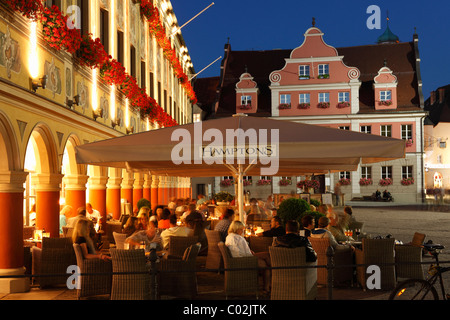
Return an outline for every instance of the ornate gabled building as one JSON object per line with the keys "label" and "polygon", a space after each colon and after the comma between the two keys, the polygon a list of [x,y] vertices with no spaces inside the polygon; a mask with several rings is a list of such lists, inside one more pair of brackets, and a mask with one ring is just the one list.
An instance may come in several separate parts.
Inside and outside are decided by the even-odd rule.
{"label": "ornate gabled building", "polygon": [[[0,254],[0,276],[24,274],[23,237],[23,226],[32,224],[29,212],[34,205],[36,209],[35,227],[50,233],[50,237],[60,237],[60,204],[70,205],[74,210],[67,218],[77,215],[77,209],[91,202],[104,218],[110,213],[116,220],[120,216],[122,203],[130,203],[133,208],[142,197],[152,200],[152,205],[166,204],[171,196],[190,197],[190,178],[160,177],[118,169],[79,165],[75,162],[75,147],[87,143],[174,125],[192,122],[192,108],[196,98],[187,75],[195,73],[188,51],[169,0],[80,0],[34,1],[0,0]],[[29,278],[2,278],[0,280],[0,292],[20,292],[29,289]]]}
{"label": "ornate gabled building", "polygon": [[[423,121],[426,114],[424,110],[417,34],[415,32],[411,42],[401,42],[388,28],[375,44],[340,48],[336,48],[326,43],[324,33],[314,25],[305,32],[303,44],[293,50],[233,51],[230,44],[226,44],[214,109],[216,117],[224,117],[239,113],[306,123],[391,137],[406,140],[406,158],[367,166],[360,166],[358,171],[326,175],[319,178],[321,185],[319,192],[333,192],[336,183],[341,182],[341,188],[346,200],[372,195],[377,189],[390,191],[398,202],[421,202],[423,195]],[[306,177],[248,177],[246,189],[252,197],[264,199],[271,193],[287,194],[301,191],[296,188],[296,182]],[[220,182],[231,177],[218,177],[215,181],[215,190],[233,190]]]}

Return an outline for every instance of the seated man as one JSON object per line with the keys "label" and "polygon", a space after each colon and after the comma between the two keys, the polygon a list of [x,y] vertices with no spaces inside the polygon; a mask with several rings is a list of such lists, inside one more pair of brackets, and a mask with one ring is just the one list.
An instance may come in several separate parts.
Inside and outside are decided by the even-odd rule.
{"label": "seated man", "polygon": [[257,236],[270,237],[276,237],[281,236],[286,234],[285,228],[282,226],[281,225],[281,218],[278,216],[276,216],[271,219],[271,229],[257,234]]}
{"label": "seated man", "polygon": [[305,237],[308,238],[311,234],[311,229],[312,231],[315,227],[315,220],[313,216],[311,215],[305,215],[302,219],[301,221],[302,227],[299,233],[300,235]]}
{"label": "seated man", "polygon": [[317,255],[313,248],[312,248],[311,244],[307,238],[303,237],[298,234],[299,230],[298,222],[291,220],[286,223],[286,234],[282,236],[275,238],[272,245],[276,247],[296,248],[297,247],[305,247],[306,251],[306,262],[315,262],[317,259]]}
{"label": "seated man", "polygon": [[350,245],[342,245],[338,243],[333,235],[327,228],[329,224],[329,218],[327,217],[321,217],[318,222],[318,227],[311,231],[311,238],[328,238],[330,242],[330,246],[334,249],[343,249],[352,248],[354,251],[354,247]]}
{"label": "seated man", "polygon": [[191,230],[189,228],[182,226],[178,226],[177,223],[177,215],[172,213],[169,217],[170,228],[164,230],[161,234],[161,236],[162,246],[164,250],[167,250],[169,246],[169,240],[170,236],[188,236],[191,234]]}
{"label": "seated man", "polygon": [[145,250],[149,252],[150,244],[152,243],[156,243],[157,245],[157,250],[161,249],[161,238],[159,234],[157,232],[157,228],[154,222],[153,221],[149,221],[147,229],[136,232],[126,239],[125,242],[130,244],[131,245],[136,246],[140,246],[141,244],[145,244]]}

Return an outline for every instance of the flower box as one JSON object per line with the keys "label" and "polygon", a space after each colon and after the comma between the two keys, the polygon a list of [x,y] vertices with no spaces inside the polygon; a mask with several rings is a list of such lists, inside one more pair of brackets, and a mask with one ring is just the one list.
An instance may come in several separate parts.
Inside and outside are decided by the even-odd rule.
{"label": "flower box", "polygon": [[330,75],[328,74],[321,74],[323,75],[318,75],[318,79],[329,79]]}
{"label": "flower box", "polygon": [[330,102],[319,102],[317,106],[319,108],[325,108],[323,109],[327,108],[330,108]]}
{"label": "flower box", "polygon": [[248,110],[252,109],[252,105],[250,104],[246,104],[248,105],[241,105],[237,107],[241,110]]}
{"label": "flower box", "polygon": [[405,186],[406,186],[414,184],[414,178],[410,177],[412,178],[404,178],[401,180],[401,184]]}
{"label": "flower box", "polygon": [[337,108],[341,108],[339,109],[350,107],[350,103],[348,102],[340,102],[337,104]]}
{"label": "flower box", "polygon": [[301,103],[298,105],[298,109],[309,109],[310,107],[310,103]]}
{"label": "flower box", "polygon": [[301,188],[299,189],[305,188],[309,189],[312,188],[317,189],[321,186],[320,185],[319,181],[315,180],[303,180],[297,183],[297,188]]}
{"label": "flower box", "polygon": [[260,186],[271,185],[272,181],[270,180],[260,179],[259,181],[258,179],[257,185]]}
{"label": "flower box", "polygon": [[228,187],[234,184],[234,181],[230,179],[225,179],[220,182],[220,186],[224,187]]}
{"label": "flower box", "polygon": [[340,184],[343,185],[350,185],[351,183],[351,179],[343,178],[342,177],[339,181]]}
{"label": "flower box", "polygon": [[290,104],[282,103],[284,104],[280,104],[278,108],[281,110],[286,109],[291,109],[291,104]]}
{"label": "flower box", "polygon": [[407,139],[406,142],[406,147],[411,147],[413,144],[414,143],[412,139]]}
{"label": "flower box", "polygon": [[252,180],[243,180],[243,186],[248,186],[252,185]]}
{"label": "flower box", "polygon": [[373,184],[373,180],[370,178],[361,178],[359,182],[360,186],[366,186],[371,185]]}
{"label": "flower box", "polygon": [[379,182],[379,183],[381,186],[385,186],[392,185],[392,179],[390,178],[382,178]]}
{"label": "flower box", "polygon": [[282,186],[287,186],[292,184],[292,180],[290,179],[282,179],[279,181],[279,185]]}
{"label": "flower box", "polygon": [[383,101],[379,101],[379,105],[382,106],[388,106],[392,105],[392,100],[385,100]]}
{"label": "flower box", "polygon": [[308,75],[301,75],[300,77],[299,75],[299,80],[309,80],[310,78],[310,76]]}

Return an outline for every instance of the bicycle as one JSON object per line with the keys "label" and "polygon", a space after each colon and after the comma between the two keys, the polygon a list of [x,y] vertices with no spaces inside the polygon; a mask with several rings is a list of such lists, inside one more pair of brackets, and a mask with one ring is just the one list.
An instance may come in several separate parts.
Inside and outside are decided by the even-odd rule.
{"label": "bicycle", "polygon": [[410,279],[400,282],[392,292],[389,297],[389,300],[439,300],[439,296],[435,286],[436,282],[439,281],[439,284],[443,298],[443,300],[450,300],[450,295],[447,295],[445,289],[443,281],[442,274],[450,270],[450,267],[440,267],[438,255],[444,247],[444,246],[437,244],[424,244],[424,250],[428,251],[433,257],[436,263],[435,265],[431,265],[428,271],[429,276],[428,279]]}

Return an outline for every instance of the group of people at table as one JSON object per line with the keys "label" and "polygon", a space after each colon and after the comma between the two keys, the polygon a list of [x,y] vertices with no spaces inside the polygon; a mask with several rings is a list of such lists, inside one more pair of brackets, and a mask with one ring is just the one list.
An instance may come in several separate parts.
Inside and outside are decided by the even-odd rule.
{"label": "group of people at table", "polygon": [[[174,200],[167,206],[158,206],[153,213],[148,207],[141,207],[139,211],[129,217],[123,227],[122,232],[127,234],[126,243],[131,247],[136,247],[144,246],[147,252],[152,247],[163,251],[168,250],[170,236],[197,236],[201,246],[200,255],[206,255],[208,246],[205,229],[210,227],[210,223],[207,219],[208,213],[208,203],[201,198],[197,201],[191,200],[189,204],[179,206]],[[275,210],[265,208],[253,203],[247,214],[246,224],[256,221],[251,219],[252,214],[265,215],[265,219],[270,219],[270,229],[256,233],[257,237],[273,237],[272,246],[292,248],[299,247],[306,247],[306,262],[313,262],[317,261],[317,256],[308,238],[328,238],[332,247],[336,250],[355,250],[348,240],[353,240],[346,235],[345,229],[354,218],[351,207],[345,207],[343,212],[336,213],[331,206],[322,205],[317,209],[326,215],[319,218],[317,225],[313,215],[307,215],[302,218],[301,223],[294,221],[282,221]],[[232,207],[218,206],[215,211],[220,213],[219,220],[212,229],[219,232],[221,240],[228,248],[233,257],[257,256],[258,260],[258,266],[264,269],[264,291],[270,291],[270,268],[271,264],[269,252],[253,252],[245,236],[246,225],[239,220]],[[96,239],[96,232],[94,225],[102,217],[88,204],[86,208],[78,208],[78,215],[68,220],[66,225],[74,227],[72,236],[73,242],[79,244],[86,259],[96,259],[111,260],[110,256],[100,252]],[[272,212],[271,217],[266,212]],[[312,206],[313,211],[317,208]]]}

